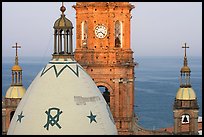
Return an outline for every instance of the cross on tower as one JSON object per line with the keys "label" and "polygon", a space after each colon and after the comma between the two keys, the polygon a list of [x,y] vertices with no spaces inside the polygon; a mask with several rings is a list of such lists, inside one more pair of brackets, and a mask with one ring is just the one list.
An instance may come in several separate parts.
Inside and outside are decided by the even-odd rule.
{"label": "cross on tower", "polygon": [[15,46],[12,46],[12,48],[16,48],[16,57],[17,55],[17,49],[22,47],[20,46],[18,46],[17,42]]}
{"label": "cross on tower", "polygon": [[186,43],[183,44],[186,45],[181,47],[184,48],[185,48],[185,58],[186,56],[186,48],[189,48]]}

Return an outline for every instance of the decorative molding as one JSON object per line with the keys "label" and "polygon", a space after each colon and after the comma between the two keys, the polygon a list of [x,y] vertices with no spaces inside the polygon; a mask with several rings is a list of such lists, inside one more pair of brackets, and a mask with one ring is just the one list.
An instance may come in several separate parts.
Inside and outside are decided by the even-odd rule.
{"label": "decorative molding", "polygon": [[[65,66],[58,71],[57,70],[56,65],[53,65],[47,69],[46,68],[47,66],[44,68],[40,76],[42,77],[42,76],[52,68],[54,68],[54,70],[56,77],[60,76],[60,75],[63,71],[65,68],[69,68],[78,78],[79,76],[79,68],[80,68],[84,71],[81,67],[81,65],[80,67],[77,63],[76,66],[76,70],[73,70],[70,66],[66,64]],[[56,62],[55,64],[57,64]],[[72,64],[71,62],[70,64]]]}

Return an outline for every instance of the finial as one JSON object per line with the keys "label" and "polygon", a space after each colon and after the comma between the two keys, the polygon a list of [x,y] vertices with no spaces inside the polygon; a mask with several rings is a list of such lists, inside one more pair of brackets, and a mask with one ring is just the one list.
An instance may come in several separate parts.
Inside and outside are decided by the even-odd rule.
{"label": "finial", "polygon": [[185,48],[184,61],[184,66],[187,66],[187,61],[186,52],[186,48],[189,48],[185,42],[183,47],[182,45],[182,48]]}
{"label": "finial", "polygon": [[20,46],[18,46],[17,42],[15,46],[12,46],[12,48],[16,48],[16,53],[15,60],[15,64],[18,65],[18,58],[17,49],[22,47]]}
{"label": "finial", "polygon": [[184,48],[185,48],[185,55],[184,55],[186,58],[186,48],[190,48],[186,46],[188,45],[185,43],[183,44],[186,45],[181,47]]}
{"label": "finial", "polygon": [[61,6],[60,10],[62,13],[63,15],[66,9],[64,6],[64,2],[62,2],[62,6]]}

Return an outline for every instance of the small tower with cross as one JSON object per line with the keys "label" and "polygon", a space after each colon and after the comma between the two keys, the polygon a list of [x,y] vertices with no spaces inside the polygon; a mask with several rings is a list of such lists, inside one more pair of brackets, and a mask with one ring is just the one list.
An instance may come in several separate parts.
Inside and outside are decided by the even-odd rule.
{"label": "small tower with cross", "polygon": [[24,87],[22,83],[22,69],[19,65],[18,58],[18,48],[21,48],[21,46],[16,43],[14,47],[13,45],[12,48],[15,48],[15,61],[14,65],[11,70],[12,71],[12,75],[11,84],[6,93],[5,98],[3,98],[2,103],[2,134],[6,134],[9,127],[10,122],[19,103],[25,93],[26,89]]}
{"label": "small tower with cross", "polygon": [[180,77],[180,87],[177,92],[175,99],[173,108],[174,120],[174,134],[178,134],[182,135],[186,134],[190,135],[194,135],[198,134],[198,112],[199,108],[197,102],[197,98],[195,92],[192,87],[190,81],[190,73],[191,71],[189,67],[188,66],[186,53],[186,49],[189,48],[186,43],[183,44],[185,45],[181,47],[185,49],[184,57],[184,61],[183,66],[180,71],[181,72]]}

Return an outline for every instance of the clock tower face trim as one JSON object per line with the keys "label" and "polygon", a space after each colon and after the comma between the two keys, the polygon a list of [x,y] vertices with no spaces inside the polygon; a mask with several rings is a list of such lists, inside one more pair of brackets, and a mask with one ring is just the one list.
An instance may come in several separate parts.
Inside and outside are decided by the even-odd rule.
{"label": "clock tower face trim", "polygon": [[102,24],[98,24],[95,28],[94,30],[95,34],[96,37],[101,39],[106,37],[107,35],[107,27],[106,26]]}

